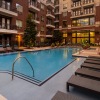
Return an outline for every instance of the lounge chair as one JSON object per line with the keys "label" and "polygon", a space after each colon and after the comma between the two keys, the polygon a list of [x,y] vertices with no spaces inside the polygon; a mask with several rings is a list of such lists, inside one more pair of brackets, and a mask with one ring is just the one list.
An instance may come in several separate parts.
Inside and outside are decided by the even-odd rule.
{"label": "lounge chair", "polygon": [[5,47],[4,49],[1,45],[0,47],[0,51],[1,53],[6,52]]}
{"label": "lounge chair", "polygon": [[96,56],[88,56],[88,58],[93,58],[100,59],[100,57]]}
{"label": "lounge chair", "polygon": [[87,90],[90,92],[92,92],[100,94],[100,81],[95,80],[91,79],[78,76],[74,75],[73,74],[66,84],[67,90],[69,93],[69,86],[71,86],[82,89]]}
{"label": "lounge chair", "polygon": [[[51,100],[83,100],[82,98],[73,95],[75,95],[69,94],[70,93],[67,94],[59,91],[54,96]],[[85,100],[85,99],[84,100]]]}
{"label": "lounge chair", "polygon": [[100,65],[92,64],[88,63],[84,63],[80,66],[82,67],[92,69],[99,70],[100,72]]}
{"label": "lounge chair", "polygon": [[86,63],[96,64],[100,65],[100,61],[88,60],[83,61]]}
{"label": "lounge chair", "polygon": [[89,60],[100,61],[100,59],[96,58],[86,58],[86,60]]}
{"label": "lounge chair", "polygon": [[79,75],[89,78],[96,80],[100,80],[100,72],[94,71],[95,70],[91,70],[84,68],[79,68],[75,71],[75,75]]}
{"label": "lounge chair", "polygon": [[13,51],[11,47],[9,46],[10,47],[6,47],[6,51],[8,52]]}
{"label": "lounge chair", "polygon": [[15,51],[23,51],[23,49],[17,48],[19,47],[15,45],[14,48]]}

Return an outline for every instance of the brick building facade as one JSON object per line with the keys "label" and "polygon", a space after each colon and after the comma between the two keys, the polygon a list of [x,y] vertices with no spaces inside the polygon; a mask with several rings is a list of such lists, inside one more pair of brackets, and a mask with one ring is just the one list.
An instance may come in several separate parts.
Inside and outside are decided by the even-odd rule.
{"label": "brick building facade", "polygon": [[99,13],[100,7],[100,0],[54,0],[55,8],[55,30],[59,30],[63,32],[64,42],[70,43],[69,42],[73,44],[80,43],[85,40],[89,41],[89,43],[98,43],[96,44],[100,43],[100,11]]}
{"label": "brick building facade", "polygon": [[33,15],[33,19],[36,25],[36,28],[38,32],[37,35],[37,41],[42,42],[44,42],[46,38],[50,39],[52,36],[52,35],[54,28],[54,17],[55,19],[54,12],[54,6],[53,2],[50,1],[52,0],[24,0],[24,3],[23,0],[0,0],[0,45],[3,45],[5,48],[8,44],[11,45],[16,45],[21,46],[23,45],[23,41],[22,39],[26,25],[26,20],[28,16],[29,12],[30,13]]}

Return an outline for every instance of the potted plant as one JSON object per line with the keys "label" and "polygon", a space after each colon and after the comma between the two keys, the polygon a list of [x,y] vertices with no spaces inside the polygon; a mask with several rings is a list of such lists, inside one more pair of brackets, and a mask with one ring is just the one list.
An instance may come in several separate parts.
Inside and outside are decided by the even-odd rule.
{"label": "potted plant", "polygon": [[90,46],[89,42],[86,40],[85,39],[82,43],[82,48],[84,49],[88,49]]}

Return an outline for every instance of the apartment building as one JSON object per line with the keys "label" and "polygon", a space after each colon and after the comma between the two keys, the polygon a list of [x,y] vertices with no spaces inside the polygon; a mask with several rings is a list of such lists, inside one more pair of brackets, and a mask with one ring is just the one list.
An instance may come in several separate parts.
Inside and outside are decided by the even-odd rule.
{"label": "apartment building", "polygon": [[59,30],[63,32],[64,42],[73,43],[73,44],[80,43],[85,40],[89,41],[89,43],[99,43],[100,41],[100,11],[99,13],[100,7],[100,0],[56,0],[54,1],[55,7],[55,30]]}
{"label": "apartment building", "polygon": [[37,35],[37,41],[42,42],[46,41],[44,40],[46,39],[50,39],[52,36],[53,31],[55,26],[53,24],[55,16],[54,15],[54,5],[52,1],[50,0],[24,0],[24,3],[23,0],[0,0],[0,45],[3,45],[5,47],[8,45],[16,45],[21,46],[23,45],[23,41],[22,39],[26,25],[26,20],[29,14],[31,13],[33,15],[33,19],[36,25],[36,28],[38,32]]}

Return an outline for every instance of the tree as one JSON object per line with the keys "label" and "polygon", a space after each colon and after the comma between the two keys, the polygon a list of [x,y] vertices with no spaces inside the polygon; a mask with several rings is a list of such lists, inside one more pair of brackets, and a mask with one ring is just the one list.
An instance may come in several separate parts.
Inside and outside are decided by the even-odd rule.
{"label": "tree", "polygon": [[25,29],[23,38],[25,46],[29,47],[30,48],[32,46],[34,46],[36,38],[36,36],[37,32],[35,28],[36,26],[33,20],[32,15],[33,14],[29,14],[27,19],[26,22],[26,29]]}
{"label": "tree", "polygon": [[61,43],[63,39],[63,33],[57,30],[55,31],[54,31],[52,40],[53,40],[54,43],[58,42]]}

